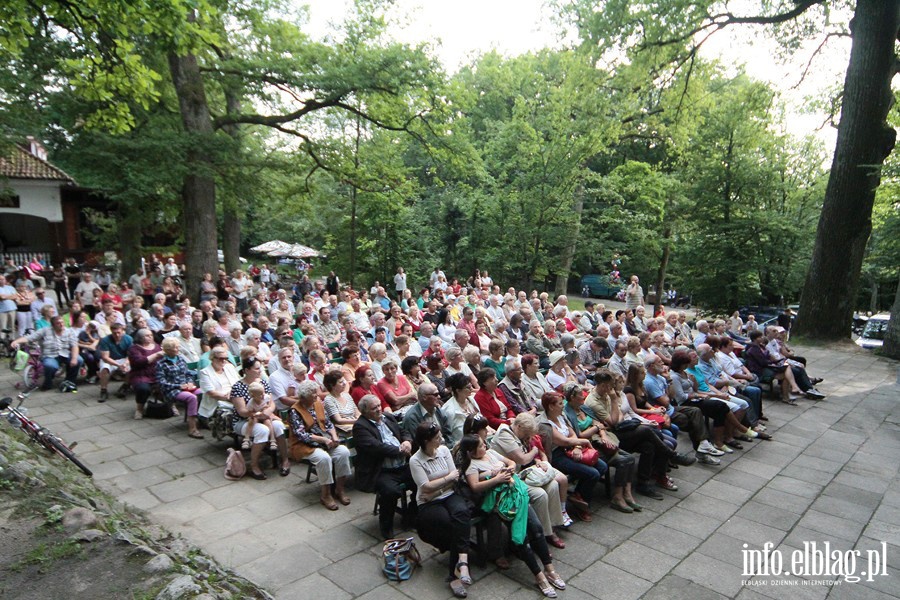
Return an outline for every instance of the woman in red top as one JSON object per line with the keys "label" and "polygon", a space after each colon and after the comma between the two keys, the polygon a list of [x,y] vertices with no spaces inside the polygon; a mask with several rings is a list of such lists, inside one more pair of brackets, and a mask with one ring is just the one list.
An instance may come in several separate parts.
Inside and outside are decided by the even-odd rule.
{"label": "woman in red top", "polygon": [[387,412],[392,412],[390,405],[386,402],[381,392],[377,387],[374,373],[369,365],[365,364],[357,368],[355,372],[355,378],[351,385],[350,392],[351,396],[357,405],[364,395],[372,394],[380,399],[382,411]]}
{"label": "woman in red top", "polygon": [[502,393],[497,392],[498,382],[495,371],[491,369],[482,369],[477,376],[479,387],[474,398],[483,416],[487,419],[490,426],[496,430],[502,424],[509,424],[515,417],[514,411],[508,406],[503,397]]}
{"label": "woman in red top", "polygon": [[398,365],[396,359],[392,358],[388,358],[382,364],[384,376],[376,385],[376,389],[380,392],[386,403],[390,405],[391,409],[395,412],[415,403],[417,399],[416,393],[406,378],[402,374],[398,374]]}

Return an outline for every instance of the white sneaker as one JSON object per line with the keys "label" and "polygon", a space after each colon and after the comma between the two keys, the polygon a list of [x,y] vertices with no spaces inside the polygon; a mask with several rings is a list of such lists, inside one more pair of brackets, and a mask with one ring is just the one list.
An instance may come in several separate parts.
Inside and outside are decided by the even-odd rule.
{"label": "white sneaker", "polygon": [[720,451],[707,440],[703,440],[699,445],[696,451],[698,453],[707,454],[713,456],[720,456],[724,454],[724,452]]}
{"label": "white sneaker", "polygon": [[140,410],[135,410],[134,417],[135,420],[142,420],[144,417],[143,412]]}

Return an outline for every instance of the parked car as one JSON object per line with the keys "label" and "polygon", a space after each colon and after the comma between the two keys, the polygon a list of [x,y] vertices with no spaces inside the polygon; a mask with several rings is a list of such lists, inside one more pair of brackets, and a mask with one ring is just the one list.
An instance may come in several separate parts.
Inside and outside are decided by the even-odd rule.
{"label": "parked car", "polygon": [[581,287],[583,291],[587,291],[590,297],[607,298],[614,298],[620,291],[624,289],[624,286],[611,283],[608,275],[602,274],[590,274],[581,277]]}
{"label": "parked car", "polygon": [[869,318],[863,331],[859,338],[856,339],[856,344],[865,349],[873,349],[882,347],[888,324],[890,318],[890,314],[876,314]]}
{"label": "parked car", "polygon": [[749,314],[753,314],[757,323],[761,325],[775,325],[777,317],[784,312],[784,308],[774,306],[756,305],[743,306],[738,309],[740,316],[745,323]]}

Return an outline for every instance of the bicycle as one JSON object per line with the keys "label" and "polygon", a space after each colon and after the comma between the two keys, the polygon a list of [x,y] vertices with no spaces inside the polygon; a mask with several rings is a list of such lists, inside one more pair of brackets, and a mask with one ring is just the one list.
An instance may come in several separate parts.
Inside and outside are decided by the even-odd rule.
{"label": "bicycle", "polygon": [[10,368],[14,371],[20,371],[22,380],[15,383],[15,388],[21,391],[20,397],[27,397],[32,392],[39,387],[43,376],[44,367],[41,358],[40,348],[33,344],[27,344],[19,348],[29,356],[23,366],[17,358],[17,351],[13,350],[10,356]]}
{"label": "bicycle", "polygon": [[12,349],[12,342],[13,338],[12,336],[13,332],[8,329],[3,329],[0,333],[0,359],[14,356],[16,351]]}
{"label": "bicycle", "polygon": [[12,399],[7,397],[0,400],[0,409],[6,417],[10,424],[21,429],[35,442],[43,446],[48,450],[57,454],[67,459],[73,463],[84,473],[89,477],[93,475],[92,471],[77,458],[72,451],[77,442],[69,446],[59,437],[27,417],[25,411],[20,409],[25,397],[20,394],[18,403],[15,407],[11,407]]}

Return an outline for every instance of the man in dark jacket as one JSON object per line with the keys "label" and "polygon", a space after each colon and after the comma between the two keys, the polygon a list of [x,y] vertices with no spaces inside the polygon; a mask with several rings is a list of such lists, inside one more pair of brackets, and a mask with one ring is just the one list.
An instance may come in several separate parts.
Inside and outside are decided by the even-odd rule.
{"label": "man in dark jacket", "polygon": [[[362,415],[353,426],[353,437],[357,454],[355,464],[355,484],[357,489],[366,492],[374,492],[378,493],[379,513],[379,523],[381,535],[386,539],[394,537],[393,525],[397,499],[410,490],[414,499],[416,487],[409,469],[408,460],[412,452],[411,438],[407,432],[401,429],[392,415],[382,413],[380,401],[375,395],[367,395],[360,399],[358,406]],[[415,510],[414,500],[409,509]]]}

